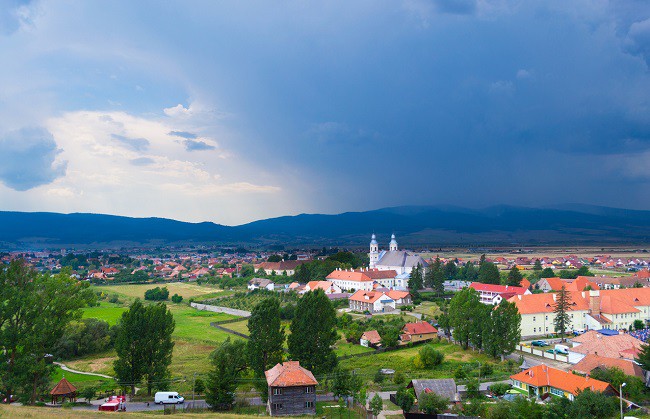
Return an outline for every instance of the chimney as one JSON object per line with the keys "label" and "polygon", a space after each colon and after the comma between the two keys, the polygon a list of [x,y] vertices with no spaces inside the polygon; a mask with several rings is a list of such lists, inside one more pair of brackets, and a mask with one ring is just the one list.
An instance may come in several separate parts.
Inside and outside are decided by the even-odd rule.
{"label": "chimney", "polygon": [[590,314],[593,316],[600,316],[600,296],[598,291],[594,291],[589,291],[589,306]]}

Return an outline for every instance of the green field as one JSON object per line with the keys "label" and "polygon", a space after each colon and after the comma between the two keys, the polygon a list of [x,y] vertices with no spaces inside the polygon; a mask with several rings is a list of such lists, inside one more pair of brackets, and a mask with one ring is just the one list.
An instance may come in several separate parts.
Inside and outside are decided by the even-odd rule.
{"label": "green field", "polygon": [[335,352],[337,356],[343,356],[356,354],[370,352],[375,351],[371,348],[369,348],[356,344],[349,343],[344,339],[340,339],[335,345]]}
{"label": "green field", "polygon": [[88,307],[83,309],[83,318],[95,318],[99,319],[104,320],[110,324],[111,326],[117,323],[118,319],[121,318],[122,313],[128,309],[123,306],[115,304],[104,302],[100,302],[100,305],[97,307]]}
{"label": "green field", "polygon": [[175,294],[181,295],[186,300],[193,297],[199,297],[218,296],[224,291],[214,286],[206,285],[198,285],[194,283],[178,282],[172,282],[168,283],[148,284],[107,285],[101,286],[93,286],[92,288],[109,294],[116,294],[130,298],[139,298],[143,299],[145,291],[151,289],[158,287],[167,287],[171,296]]}
{"label": "green field", "polygon": [[78,389],[92,386],[106,390],[111,390],[115,388],[115,381],[113,380],[101,377],[82,374],[80,374],[62,370],[60,367],[56,367],[55,371],[51,378],[52,385],[54,385],[64,377]]}

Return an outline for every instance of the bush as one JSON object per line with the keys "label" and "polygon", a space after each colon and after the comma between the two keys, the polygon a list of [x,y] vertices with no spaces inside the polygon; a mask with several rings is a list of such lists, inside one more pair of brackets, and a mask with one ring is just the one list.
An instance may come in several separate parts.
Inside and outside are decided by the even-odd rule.
{"label": "bush", "polygon": [[642,320],[636,319],[633,324],[635,329],[637,330],[641,330],[645,328],[644,322]]}
{"label": "bush", "polygon": [[445,412],[449,404],[449,400],[433,392],[421,394],[419,401],[418,407],[420,411],[425,413],[429,415],[436,415]]}
{"label": "bush", "polygon": [[483,377],[486,377],[492,374],[493,372],[493,365],[490,363],[485,363],[483,364],[482,364],[479,371],[480,371],[480,375]]}
{"label": "bush", "polygon": [[66,327],[62,336],[56,343],[52,351],[53,355],[58,359],[68,359],[89,354],[101,352],[112,347],[113,340],[111,334],[111,330],[107,322],[102,320],[91,318],[72,322]]}
{"label": "bush", "polygon": [[384,375],[381,371],[381,369],[379,369],[375,374],[373,381],[378,384],[381,384],[384,380],[385,376]]}
{"label": "bush", "polygon": [[171,297],[171,301],[174,303],[181,303],[183,299],[183,297],[177,294],[175,294]]}
{"label": "bush", "polygon": [[113,294],[108,298],[108,302],[110,303],[119,304],[120,302],[119,298],[117,294]]}
{"label": "bush", "polygon": [[505,394],[511,387],[511,385],[507,383],[495,383],[497,384],[492,384],[489,388],[492,393],[497,396],[501,396]]}
{"label": "bush", "polygon": [[398,385],[399,385],[403,384],[406,380],[406,378],[404,374],[401,372],[399,371],[395,373],[393,377],[393,382]]}
{"label": "bush", "polygon": [[454,378],[458,380],[461,380],[467,378],[467,372],[465,368],[461,365],[454,371]]}
{"label": "bush", "polygon": [[443,353],[435,349],[430,345],[426,345],[419,350],[419,356],[424,368],[431,369],[441,364],[444,358]]}
{"label": "bush", "polygon": [[479,383],[477,379],[473,378],[469,379],[466,385],[466,393],[468,398],[476,398],[480,396],[480,392]]}
{"label": "bush", "polygon": [[159,287],[155,287],[157,288],[150,289],[146,291],[144,296],[145,300],[158,301],[163,301],[167,300],[169,296],[169,292],[167,288],[165,287],[161,288]]}

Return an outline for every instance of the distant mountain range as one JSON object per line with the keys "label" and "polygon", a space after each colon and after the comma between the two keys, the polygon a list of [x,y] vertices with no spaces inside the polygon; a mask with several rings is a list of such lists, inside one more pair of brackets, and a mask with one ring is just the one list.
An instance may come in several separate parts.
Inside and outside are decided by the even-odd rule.
{"label": "distant mountain range", "polygon": [[331,245],[366,247],[371,233],[376,232],[380,245],[387,246],[390,234],[395,232],[401,245],[423,247],[456,246],[585,245],[647,244],[650,239],[650,211],[641,211],[582,205],[564,205],[555,207],[535,208],[496,206],[478,210],[447,206],[407,206],[381,209],[363,212],[349,212],[335,215],[307,214],[266,219],[237,226],[226,226],[209,222],[190,223],[160,218],[137,218],[85,213],[62,214],[56,213],[0,212],[0,249],[33,249],[69,246],[94,247],[151,246],[194,243],[260,246],[277,245],[318,247]]}

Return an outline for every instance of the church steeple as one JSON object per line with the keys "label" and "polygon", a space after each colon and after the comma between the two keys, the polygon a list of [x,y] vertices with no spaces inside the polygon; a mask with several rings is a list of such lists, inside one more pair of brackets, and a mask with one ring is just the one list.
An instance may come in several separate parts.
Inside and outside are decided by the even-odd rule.
{"label": "church steeple", "polygon": [[389,245],[389,251],[398,251],[398,246],[395,235],[396,234],[392,234],[391,237],[391,241]]}
{"label": "church steeple", "polygon": [[369,258],[369,266],[371,269],[375,268],[379,258],[378,243],[377,243],[375,234],[373,233],[371,237],[370,247]]}

